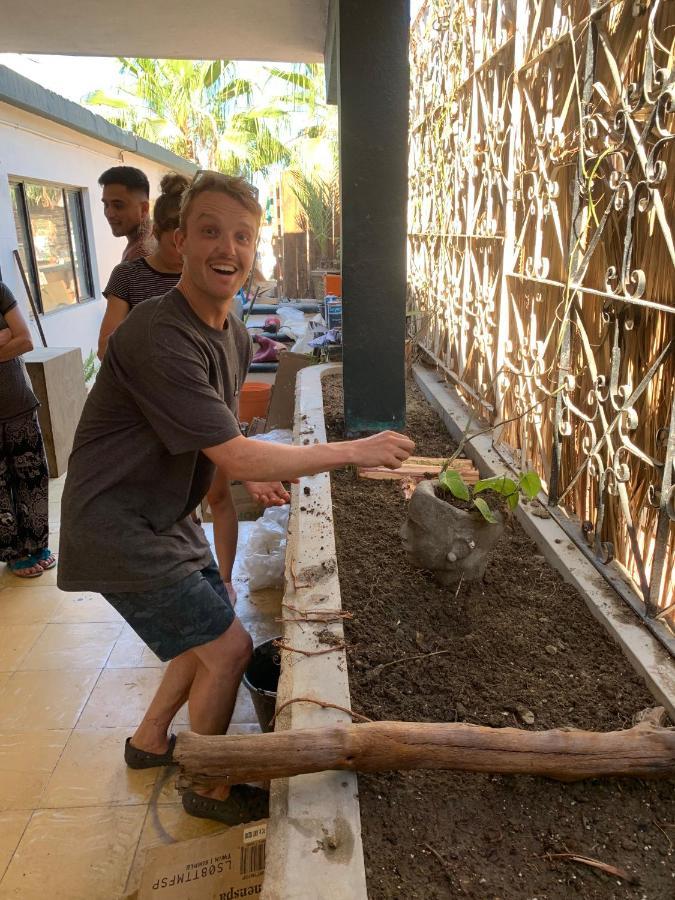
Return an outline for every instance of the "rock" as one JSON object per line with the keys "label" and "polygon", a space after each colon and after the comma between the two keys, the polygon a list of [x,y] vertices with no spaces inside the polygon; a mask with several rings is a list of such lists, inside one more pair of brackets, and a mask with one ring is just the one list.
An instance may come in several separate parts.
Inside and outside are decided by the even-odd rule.
{"label": "rock", "polygon": [[533,725],[535,721],[535,716],[533,712],[522,704],[518,703],[514,707],[515,714],[520,722],[527,725]]}
{"label": "rock", "polygon": [[632,721],[633,726],[641,724],[648,725],[655,727],[663,727],[668,725],[668,716],[664,707],[658,706],[644,709],[634,715]]}
{"label": "rock", "polygon": [[621,847],[625,850],[631,851],[632,850],[636,850],[638,846],[637,842],[629,838],[623,838],[621,841]]}
{"label": "rock", "polygon": [[557,647],[551,644],[547,645],[546,644],[545,650],[548,654],[552,655],[556,655],[558,651]]}
{"label": "rock", "polygon": [[467,709],[461,702],[457,702],[455,707],[456,715],[458,719],[463,718],[467,715]]}

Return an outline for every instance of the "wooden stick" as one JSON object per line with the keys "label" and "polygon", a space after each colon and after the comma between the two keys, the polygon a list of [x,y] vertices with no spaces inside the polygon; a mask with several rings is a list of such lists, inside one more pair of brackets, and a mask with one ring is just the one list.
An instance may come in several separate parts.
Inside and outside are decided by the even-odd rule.
{"label": "wooden stick", "polygon": [[[394,470],[383,467],[357,467],[357,477],[378,480],[395,480],[403,478],[422,478],[427,474],[438,475],[447,461],[444,459],[425,459],[417,457],[410,457],[402,466]],[[470,460],[464,459],[456,459],[448,467],[459,472],[466,483],[472,484],[479,480],[479,472]]]}
{"label": "wooden stick", "polygon": [[365,724],[345,724],[253,735],[203,736],[188,732],[178,734],[174,756],[187,776],[197,782],[236,784],[331,770],[348,770],[366,772],[419,769],[431,769],[544,776],[567,782],[604,776],[667,777],[675,775],[675,729],[657,728],[645,723],[624,731],[599,733],[576,730],[525,731],[513,728],[492,728],[461,723],[374,722]]}
{"label": "wooden stick", "polygon": [[299,653],[306,656],[316,656],[326,654],[335,651],[345,649],[346,645],[342,642],[323,649],[313,650],[308,650],[297,648],[287,644],[281,640],[274,640],[274,646],[280,650],[291,652]]}
{"label": "wooden stick", "polygon": [[454,648],[450,648],[437,651],[400,658],[381,664],[375,666],[370,672],[379,674],[383,670],[388,667],[403,663],[454,652]]}
{"label": "wooden stick", "polygon": [[286,707],[298,702],[305,702],[318,705],[324,708],[330,708],[342,711],[363,722],[373,722],[369,718],[355,712],[347,707],[308,697],[295,697],[281,704],[270,721],[270,726],[274,723],[276,719]]}
{"label": "wooden stick", "polygon": [[47,348],[47,341],[42,326],[38,310],[34,299],[31,290],[23,264],[19,253],[16,248],[13,252],[24,286],[33,314],[34,320],[42,341],[44,347]]}

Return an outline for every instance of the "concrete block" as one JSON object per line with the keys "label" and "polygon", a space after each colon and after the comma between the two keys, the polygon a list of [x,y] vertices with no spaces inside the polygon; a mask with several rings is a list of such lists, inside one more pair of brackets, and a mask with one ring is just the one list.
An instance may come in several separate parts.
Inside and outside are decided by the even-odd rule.
{"label": "concrete block", "polygon": [[84,378],[81,352],[79,348],[42,348],[31,351],[23,357],[34,391],[40,402],[38,415],[44,441],[50,477],[56,478],[65,472],[72,447],[75,432],[87,396]]}

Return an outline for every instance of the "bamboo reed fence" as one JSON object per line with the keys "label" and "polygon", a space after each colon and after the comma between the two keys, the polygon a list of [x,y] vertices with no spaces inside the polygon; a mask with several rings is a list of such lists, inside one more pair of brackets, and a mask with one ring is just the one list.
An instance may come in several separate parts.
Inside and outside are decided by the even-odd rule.
{"label": "bamboo reed fence", "polygon": [[547,486],[551,511],[651,628],[663,635],[675,621],[675,244],[673,237],[675,174],[675,3],[662,0],[627,2],[587,0],[426,0],[411,28],[409,295],[411,336],[445,372],[475,413],[497,427],[498,445],[515,453],[520,468],[535,467]]}

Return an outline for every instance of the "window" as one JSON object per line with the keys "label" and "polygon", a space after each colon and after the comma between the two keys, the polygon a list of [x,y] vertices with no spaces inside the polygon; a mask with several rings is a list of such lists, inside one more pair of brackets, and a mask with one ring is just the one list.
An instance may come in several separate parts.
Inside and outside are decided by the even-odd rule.
{"label": "window", "polygon": [[71,188],[38,183],[13,181],[10,185],[19,252],[30,288],[40,311],[46,313],[92,298],[94,294],[84,223],[82,191]]}

